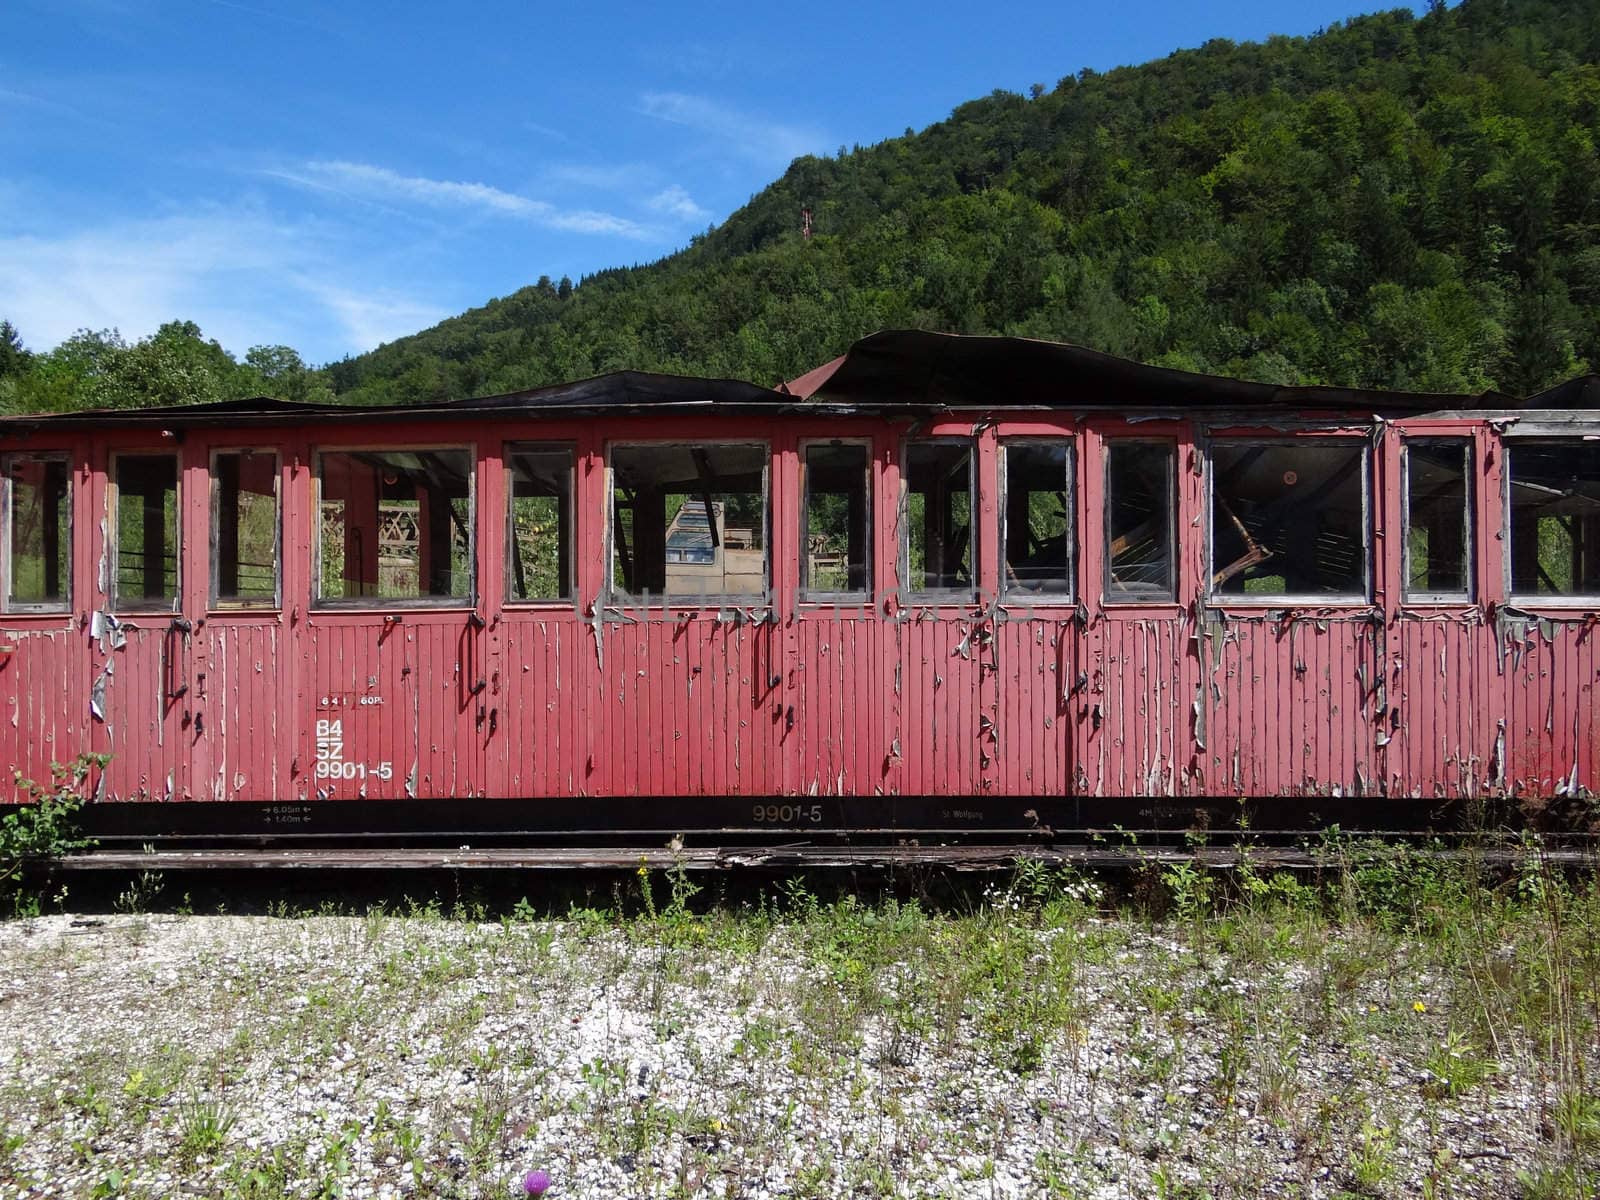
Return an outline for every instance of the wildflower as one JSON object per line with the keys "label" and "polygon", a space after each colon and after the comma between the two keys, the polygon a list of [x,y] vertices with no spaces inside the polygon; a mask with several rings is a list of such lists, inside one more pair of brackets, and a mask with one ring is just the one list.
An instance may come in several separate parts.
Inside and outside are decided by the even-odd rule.
{"label": "wildflower", "polygon": [[1424,1013],[1427,1011],[1424,1003],[1420,1000],[1413,1003],[1413,1010],[1418,1013]]}
{"label": "wildflower", "polygon": [[527,1172],[523,1179],[523,1189],[528,1196],[537,1198],[542,1196],[549,1188],[551,1184],[550,1175],[543,1169],[532,1169]]}

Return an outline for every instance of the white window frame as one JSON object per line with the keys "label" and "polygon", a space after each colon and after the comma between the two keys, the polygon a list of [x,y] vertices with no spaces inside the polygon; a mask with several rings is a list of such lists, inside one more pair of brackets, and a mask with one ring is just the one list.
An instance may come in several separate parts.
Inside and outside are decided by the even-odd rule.
{"label": "white window frame", "polygon": [[[75,483],[72,456],[66,451],[9,452],[0,456],[0,475],[4,476],[0,490],[0,501],[3,505],[3,527],[0,531],[0,560],[3,564],[3,589],[0,593],[1,611],[18,615],[66,613],[72,610],[74,564],[73,560]],[[66,585],[61,598],[45,601],[16,601],[12,597],[15,574],[13,531],[16,510],[12,474],[13,464],[20,462],[60,462],[66,466],[67,494],[67,516],[60,551],[66,562]]]}
{"label": "white window frame", "polygon": [[[1471,605],[1475,595],[1476,532],[1474,516],[1476,489],[1473,466],[1475,460],[1473,439],[1467,434],[1421,434],[1405,437],[1401,446],[1402,570],[1400,583],[1403,602],[1409,605],[1428,606]],[[1414,446],[1460,446],[1464,459],[1463,538],[1463,589],[1446,592],[1412,590],[1411,533],[1411,472],[1410,450]]]}
{"label": "white window frame", "polygon": [[[318,611],[453,610],[477,610],[479,597],[479,580],[476,514],[479,460],[475,445],[470,443],[427,443],[385,444],[342,445],[338,444],[315,447],[311,456],[314,482],[312,516],[316,526],[312,537],[311,608]],[[329,454],[390,453],[412,454],[435,453],[441,451],[463,451],[469,456],[468,489],[468,591],[466,596],[370,597],[322,597],[322,550],[323,458]]]}
{"label": "white window frame", "polygon": [[[1206,554],[1205,583],[1208,602],[1218,606],[1241,607],[1312,607],[1371,606],[1373,584],[1372,457],[1370,440],[1326,435],[1297,437],[1221,437],[1207,440],[1204,444]],[[1217,568],[1215,560],[1215,449],[1220,446],[1233,448],[1255,447],[1336,448],[1356,450],[1360,457],[1362,581],[1360,592],[1272,593],[1222,592],[1213,583]]]}

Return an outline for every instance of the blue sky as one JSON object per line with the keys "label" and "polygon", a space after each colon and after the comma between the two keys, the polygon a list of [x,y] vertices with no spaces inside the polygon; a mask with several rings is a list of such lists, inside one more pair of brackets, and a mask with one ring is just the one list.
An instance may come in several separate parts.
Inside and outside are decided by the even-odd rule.
{"label": "blue sky", "polygon": [[802,153],[830,154],[929,125],[972,97],[1163,55],[1217,37],[1254,41],[1273,33],[1302,34],[1361,10],[1358,0],[1044,2],[1040,3],[786,4],[315,3],[286,0],[10,0],[0,50],[0,310],[33,349],[47,349],[78,328],[115,328],[136,339],[170,318],[192,319],[237,355],[256,344],[287,343],[317,364],[370,348],[535,281],[661,258],[736,209]]}

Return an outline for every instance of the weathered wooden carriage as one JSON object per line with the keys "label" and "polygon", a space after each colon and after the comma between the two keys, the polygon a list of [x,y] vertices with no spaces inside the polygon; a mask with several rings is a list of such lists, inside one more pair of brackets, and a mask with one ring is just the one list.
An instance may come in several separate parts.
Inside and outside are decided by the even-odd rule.
{"label": "weathered wooden carriage", "polygon": [[1249,800],[1269,825],[1338,817],[1383,826],[1490,797],[1578,797],[1599,786],[1600,380],[1584,379],[1527,400],[1273,387],[1140,366],[1065,345],[890,331],[783,388],[626,373],[508,396],[387,409],[252,403],[9,418],[0,423],[4,540],[0,564],[0,763],[36,780],[82,751],[108,754],[94,815],[105,829],[501,829],[522,835],[917,833],[1182,825]]}

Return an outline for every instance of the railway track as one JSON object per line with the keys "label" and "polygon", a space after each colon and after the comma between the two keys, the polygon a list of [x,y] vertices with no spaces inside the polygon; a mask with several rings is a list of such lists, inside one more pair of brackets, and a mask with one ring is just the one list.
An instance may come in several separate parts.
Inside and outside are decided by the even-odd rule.
{"label": "railway track", "polygon": [[1389,847],[1427,858],[1477,861],[1496,869],[1514,869],[1537,862],[1571,869],[1600,866],[1600,838],[1594,835],[1444,836],[1388,831],[1359,835],[1359,840],[1331,840],[1321,831],[1270,831],[1252,834],[1250,840],[1214,838],[1200,845],[1164,831],[1120,831],[1113,836],[1087,830],[1046,840],[1020,833],[1016,840],[955,840],[936,831],[915,837],[854,835],[786,842],[760,841],[710,829],[695,834],[563,836],[505,833],[452,840],[435,834],[424,844],[389,835],[174,838],[107,840],[89,850],[52,859],[47,866],[64,872],[279,870],[524,870],[557,871],[656,869],[715,870],[884,869],[919,867],[961,872],[1000,872],[1028,861],[1113,871],[1186,862],[1217,870],[1257,869],[1306,871],[1337,868]]}

